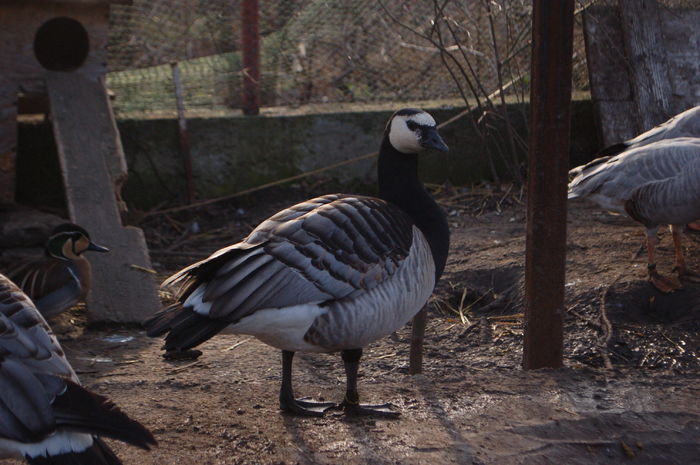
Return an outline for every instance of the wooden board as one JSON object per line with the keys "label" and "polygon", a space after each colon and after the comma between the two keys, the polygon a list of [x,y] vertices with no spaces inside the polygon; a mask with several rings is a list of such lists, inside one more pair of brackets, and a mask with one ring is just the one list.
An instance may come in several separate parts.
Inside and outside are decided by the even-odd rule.
{"label": "wooden board", "polygon": [[87,300],[89,321],[140,322],[160,307],[153,275],[142,270],[152,268],[141,229],[122,226],[110,167],[121,164],[115,158],[124,160],[118,133],[101,78],[74,73],[51,72],[45,77],[53,119],[53,128],[61,165],[70,217],[76,223],[86,228],[96,242],[111,248],[108,254],[91,254],[89,258],[93,267],[93,288]]}
{"label": "wooden board", "polygon": [[673,116],[670,106],[671,89],[669,79],[666,60],[666,45],[661,29],[660,7],[655,0],[620,0],[620,15],[627,58],[632,65],[630,75],[634,93],[634,99],[637,106],[637,116],[643,131],[658,125]]}
{"label": "wooden board", "polygon": [[584,33],[592,96],[599,119],[603,145],[610,145],[633,137],[687,109],[700,104],[700,37],[700,10],[663,8],[655,0],[625,0],[620,3],[620,9],[598,4],[588,8],[584,12]]}
{"label": "wooden board", "polygon": [[622,29],[615,9],[603,6],[594,6],[586,9],[583,15],[586,46],[586,53],[590,79],[592,96],[599,119],[599,131],[603,146],[608,146],[634,136],[640,132],[641,127],[637,124],[628,68],[626,63]]}
{"label": "wooden board", "polygon": [[16,165],[17,129],[17,120],[16,89],[12,83],[0,78],[0,193],[0,203],[12,203],[14,199]]}
{"label": "wooden board", "polygon": [[680,10],[661,8],[662,34],[665,40],[665,51],[667,70],[671,88],[670,105],[672,114],[676,114],[696,105],[700,105],[700,52],[700,10]]}

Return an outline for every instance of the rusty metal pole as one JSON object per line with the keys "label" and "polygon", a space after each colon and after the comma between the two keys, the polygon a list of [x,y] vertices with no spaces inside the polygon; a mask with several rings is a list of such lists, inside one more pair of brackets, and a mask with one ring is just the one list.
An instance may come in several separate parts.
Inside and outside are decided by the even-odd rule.
{"label": "rusty metal pole", "polygon": [[177,62],[172,62],[171,67],[175,90],[177,114],[178,116],[178,126],[181,152],[182,152],[186,180],[187,192],[186,203],[190,204],[194,201],[195,191],[193,176],[192,158],[191,155],[189,133],[187,127],[184,99],[184,91],[179,66]]}
{"label": "rusty metal pole", "polygon": [[523,360],[523,368],[561,367],[563,363],[563,322],[566,240],[566,198],[569,155],[570,115],[574,0],[549,1],[533,0],[533,22],[531,76],[528,190],[525,287],[525,326]]}
{"label": "rusty metal pole", "polygon": [[258,0],[241,0],[241,33],[243,68],[242,72],[243,76],[242,89],[242,110],[245,115],[255,115],[259,114],[260,101],[260,54],[259,45],[260,41],[259,32],[259,17]]}

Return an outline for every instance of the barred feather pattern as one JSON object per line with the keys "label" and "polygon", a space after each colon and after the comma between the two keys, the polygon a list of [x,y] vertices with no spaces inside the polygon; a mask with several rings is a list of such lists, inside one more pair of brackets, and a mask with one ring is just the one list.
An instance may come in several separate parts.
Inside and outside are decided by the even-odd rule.
{"label": "barred feather pattern", "polygon": [[360,347],[398,328],[417,312],[427,300],[435,285],[435,267],[429,245],[422,233],[401,209],[385,201],[372,197],[331,194],[306,201],[279,212],[262,223],[241,242],[215,252],[208,258],[184,269],[167,279],[162,285],[177,287],[181,308],[166,308],[144,323],[150,336],[166,334],[166,350],[183,350],[197,345],[222,330],[226,322],[232,331],[252,333],[268,344],[288,350],[334,350],[338,347]]}
{"label": "barred feather pattern", "polygon": [[[98,440],[93,434],[111,437],[145,448],[155,443],[153,436],[139,423],[129,418],[107,399],[82,388],[74,371],[68,362],[59,344],[45,320],[28,297],[17,286],[4,276],[0,274],[0,458],[12,456],[36,459],[35,463],[76,463],[117,464],[119,460],[81,462],[70,454],[81,453],[86,460],[97,457],[93,452],[100,450],[105,459],[115,456],[101,443],[96,446]],[[62,461],[52,461],[53,454],[63,456]]]}
{"label": "barred feather pattern", "polygon": [[670,224],[681,225],[700,218],[700,139],[692,138],[677,138],[657,142],[641,147],[629,150],[584,168],[569,185],[569,198],[586,197],[594,201],[604,208],[619,213],[629,213],[633,218],[649,227],[661,224]]}

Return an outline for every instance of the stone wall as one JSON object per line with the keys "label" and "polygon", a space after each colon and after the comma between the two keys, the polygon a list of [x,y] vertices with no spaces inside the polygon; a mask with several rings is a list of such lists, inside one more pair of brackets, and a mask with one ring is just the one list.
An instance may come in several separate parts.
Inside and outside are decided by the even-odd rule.
{"label": "stone wall", "polygon": [[[374,111],[281,116],[195,118],[188,120],[195,186],[198,199],[204,199],[224,195],[376,151],[386,122],[392,112]],[[137,119],[118,122],[130,174],[123,195],[133,207],[146,209],[165,202],[176,202],[184,199],[185,178],[177,131],[177,122],[173,119]],[[50,126],[46,123],[21,123],[19,132],[18,199],[22,203],[58,206],[62,204],[62,188]],[[441,183],[448,180],[457,186],[491,179],[491,171],[483,146],[468,120],[464,118],[440,130],[450,149],[449,154],[427,154],[421,162],[422,177],[428,182]],[[571,164],[575,165],[587,161],[598,148],[591,104],[587,99],[573,102]],[[375,177],[375,161],[371,159],[324,172],[322,176],[334,178],[341,183],[373,184]],[[510,112],[519,132],[524,136],[524,115],[528,107],[513,105]],[[462,109],[429,109],[439,123],[459,113]],[[504,164],[496,157],[496,166],[500,171]]]}

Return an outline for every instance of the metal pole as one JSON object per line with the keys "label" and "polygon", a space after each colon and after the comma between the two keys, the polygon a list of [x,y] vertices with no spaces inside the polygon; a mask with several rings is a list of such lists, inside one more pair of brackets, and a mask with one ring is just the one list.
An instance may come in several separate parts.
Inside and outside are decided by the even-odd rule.
{"label": "metal pole", "polygon": [[259,44],[260,40],[259,33],[259,17],[258,0],[241,0],[241,7],[242,54],[243,62],[243,67],[242,110],[245,115],[255,115],[259,114],[260,101],[260,55]]}
{"label": "metal pole", "polygon": [[566,241],[566,200],[569,145],[574,0],[562,0],[554,2],[543,0],[533,0],[533,23],[531,75],[529,156],[525,288],[525,326],[523,360],[523,368],[561,367],[563,363],[563,319]]}
{"label": "metal pole", "polygon": [[178,117],[178,123],[180,146],[183,158],[186,179],[187,193],[186,201],[188,205],[193,202],[195,193],[189,135],[185,113],[184,96],[184,92],[179,67],[177,62],[171,63],[173,79],[175,87],[176,105]]}

